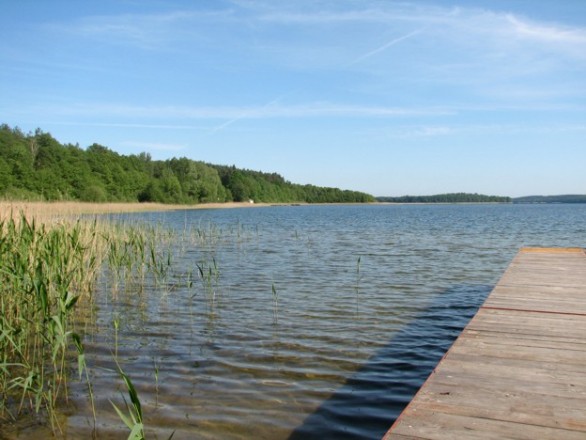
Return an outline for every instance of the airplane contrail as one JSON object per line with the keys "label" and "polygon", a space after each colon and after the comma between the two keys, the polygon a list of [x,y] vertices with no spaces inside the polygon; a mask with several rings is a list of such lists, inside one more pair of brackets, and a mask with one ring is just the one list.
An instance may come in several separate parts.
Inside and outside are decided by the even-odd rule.
{"label": "airplane contrail", "polygon": [[219,125],[212,128],[210,132],[211,135],[215,134],[220,131],[232,124],[240,120],[248,117],[253,116],[261,111],[266,109],[271,106],[277,103],[285,97],[295,92],[296,90],[281,95],[258,108],[252,108],[233,118]]}
{"label": "airplane contrail", "polygon": [[234,123],[241,119],[245,118],[249,113],[250,112],[243,112],[242,114],[223,123],[219,125],[212,128],[210,132],[212,135],[216,133]]}
{"label": "airplane contrail", "polygon": [[422,32],[423,29],[418,29],[400,37],[394,39],[381,46],[362,55],[358,57],[348,64],[349,66],[355,64],[368,58],[387,49],[392,46],[396,45],[398,43],[414,36]]}

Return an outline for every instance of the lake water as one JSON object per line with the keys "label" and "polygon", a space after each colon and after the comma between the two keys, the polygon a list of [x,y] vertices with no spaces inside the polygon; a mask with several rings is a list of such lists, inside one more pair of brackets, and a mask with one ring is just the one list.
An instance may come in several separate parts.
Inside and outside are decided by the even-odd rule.
{"label": "lake water", "polygon": [[[174,253],[174,273],[165,287],[146,288],[142,294],[114,292],[107,286],[97,298],[94,320],[84,338],[95,389],[100,438],[123,438],[127,435],[109,400],[123,406],[122,393],[126,394],[116,370],[113,349],[117,337],[119,361],[136,386],[143,405],[148,436],[165,439],[175,430],[174,439],[376,439],[385,433],[484,300],[521,246],[586,246],[586,205],[355,205],[349,206],[300,206],[188,211],[140,214],[117,217],[122,220],[161,223],[176,230],[178,239],[169,243]],[[64,423],[68,438],[90,438],[92,417],[82,385],[72,385],[77,409]],[[199,264],[209,280],[197,279]],[[193,286],[184,281],[187,273],[194,273]],[[116,337],[114,321],[121,323]]]}

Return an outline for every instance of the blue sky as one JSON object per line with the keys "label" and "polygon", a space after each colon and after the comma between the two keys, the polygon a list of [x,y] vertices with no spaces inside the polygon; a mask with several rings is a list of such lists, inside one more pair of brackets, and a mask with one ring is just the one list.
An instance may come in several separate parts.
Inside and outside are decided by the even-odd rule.
{"label": "blue sky", "polygon": [[535,0],[401,1],[383,0],[209,1],[0,1],[0,121],[28,132],[39,127],[65,143],[77,143],[84,148],[95,142],[127,155],[146,151],[158,159],[183,156],[208,162],[279,173],[290,181],[366,191],[375,195],[431,194],[460,191],[513,196],[536,194],[586,193],[586,0]]}

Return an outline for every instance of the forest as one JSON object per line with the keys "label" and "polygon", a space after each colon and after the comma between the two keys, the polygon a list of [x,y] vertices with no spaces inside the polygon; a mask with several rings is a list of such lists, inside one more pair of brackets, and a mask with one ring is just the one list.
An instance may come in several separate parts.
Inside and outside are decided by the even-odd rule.
{"label": "forest", "polygon": [[174,158],[166,160],[153,160],[147,152],[136,155],[122,155],[104,146],[95,143],[85,149],[76,145],[60,143],[48,133],[38,129],[33,133],[24,134],[19,128],[1,124],[0,129],[0,198],[16,200],[41,200],[50,201],[63,200],[97,202],[152,202],[182,204],[194,204],[214,202],[247,201],[273,203],[354,203],[375,202],[374,197],[365,193],[341,189],[291,183],[278,174],[240,169],[234,166],[214,165],[186,158]]}
{"label": "forest", "polygon": [[510,203],[512,198],[508,197],[466,193],[447,193],[445,194],[441,194],[425,196],[411,196],[409,195],[397,197],[377,197],[376,200],[380,202],[395,203]]}
{"label": "forest", "polygon": [[513,203],[586,203],[586,195],[572,194],[568,194],[566,195],[538,196],[527,196],[515,198],[513,199]]}

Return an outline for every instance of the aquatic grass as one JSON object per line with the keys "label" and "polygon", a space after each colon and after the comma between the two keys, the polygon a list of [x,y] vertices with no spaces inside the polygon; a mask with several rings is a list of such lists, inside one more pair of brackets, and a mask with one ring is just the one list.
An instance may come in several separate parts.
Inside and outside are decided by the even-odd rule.
{"label": "aquatic grass", "polygon": [[[174,260],[170,244],[173,234],[162,229],[104,223],[94,219],[45,223],[29,219],[23,214],[0,222],[0,422],[29,416],[49,422],[55,434],[61,434],[58,418],[58,408],[68,403],[70,375],[77,351],[77,366],[80,382],[84,376],[90,398],[95,427],[96,415],[93,390],[81,335],[75,330],[80,302],[87,304],[81,310],[90,310],[96,284],[103,273],[109,276],[115,289],[142,286],[147,276],[151,276],[155,283],[165,281]],[[209,274],[219,274],[215,261]],[[116,353],[118,344],[116,331]]]}
{"label": "aquatic grass", "polygon": [[114,355],[115,359],[118,359],[119,339],[119,335],[120,323],[119,316],[115,315],[113,319],[114,333]]}
{"label": "aquatic grass", "polygon": [[129,429],[130,433],[127,440],[145,440],[142,406],[136,390],[129,376],[124,372],[116,359],[117,370],[123,381],[128,392],[130,403],[122,396],[126,408],[126,412],[122,411],[114,402],[109,401],[120,418]]}
{"label": "aquatic grass", "polygon": [[361,268],[361,256],[358,256],[358,257],[356,261],[355,278],[355,283],[354,287],[355,293],[355,312],[357,319],[359,315],[359,303],[360,285],[362,277],[361,272],[360,274]]}
{"label": "aquatic grass", "polygon": [[88,230],[79,222],[67,225],[59,224],[50,226],[27,219],[23,216],[17,221],[11,219],[0,224],[0,349],[3,354],[0,372],[0,416],[14,419],[25,410],[47,418],[55,431],[59,430],[55,410],[58,403],[68,399],[68,352],[74,338],[78,337],[71,327],[72,315],[80,296],[90,292],[99,262],[95,255],[89,256],[86,251],[96,244],[94,240],[96,235],[90,223]]}
{"label": "aquatic grass", "polygon": [[172,231],[164,231],[164,229],[150,228],[145,231],[146,242],[141,244],[141,249],[145,258],[144,262],[146,270],[153,276],[155,285],[166,285],[173,262],[173,251],[170,244],[173,240]]}
{"label": "aquatic grass", "polygon": [[211,263],[208,261],[203,260],[199,263],[196,264],[196,266],[201,283],[207,298],[210,309],[213,313],[216,302],[216,296],[220,275],[220,271],[215,257],[212,257]]}
{"label": "aquatic grass", "polygon": [[272,293],[273,297],[273,320],[274,324],[278,324],[278,293],[274,283],[273,281],[271,288]]}
{"label": "aquatic grass", "polygon": [[356,275],[355,290],[356,294],[358,294],[360,289],[361,274],[360,273],[361,257],[360,255],[357,259],[356,264]]}
{"label": "aquatic grass", "polygon": [[[130,431],[127,440],[145,440],[145,427],[143,409],[138,393],[130,377],[122,368],[118,361],[115,357],[116,367],[127,391],[130,402],[122,395],[125,411],[119,408],[111,399],[110,402],[122,422],[127,426]],[[158,367],[155,361],[155,372],[158,388]],[[173,431],[167,439],[170,440],[174,437],[175,431]]]}
{"label": "aquatic grass", "polygon": [[[33,418],[38,422],[50,424],[55,435],[62,436],[60,421],[61,409],[68,406],[70,382],[76,379],[87,388],[93,420],[93,436],[97,435],[96,391],[93,386],[82,335],[77,329],[92,312],[96,286],[109,286],[115,294],[137,294],[140,302],[144,287],[153,286],[165,294],[169,291],[169,276],[173,277],[175,285],[185,284],[191,290],[198,274],[213,317],[221,270],[215,256],[201,261],[192,272],[174,274],[173,269],[178,252],[185,252],[185,248],[178,249],[176,232],[159,224],[154,226],[87,217],[80,219],[53,217],[40,221],[23,213],[19,217],[12,213],[0,222],[0,424],[25,418]],[[133,438],[144,438],[144,428],[136,394],[129,376],[120,369],[121,376],[129,392],[130,399],[125,416]],[[219,240],[226,239],[225,232],[211,223],[205,228],[191,231],[188,240],[204,249],[206,253],[214,252]],[[120,321],[116,315],[113,319],[115,329],[114,354],[117,364]],[[155,386],[158,394],[160,365],[155,361]],[[122,406],[114,409],[120,417]]]}
{"label": "aquatic grass", "polygon": [[160,373],[159,365],[157,362],[156,358],[153,358],[154,372],[155,381],[155,385],[156,399],[155,406],[158,406],[159,400],[159,371]]}
{"label": "aquatic grass", "polygon": [[79,380],[81,381],[85,371],[85,379],[88,390],[88,393],[90,401],[93,419],[92,437],[96,437],[96,427],[97,417],[95,403],[95,399],[93,387],[90,377],[89,370],[87,366],[85,355],[85,349],[82,343],[80,336],[76,332],[72,336],[76,349],[78,353],[78,364]]}

